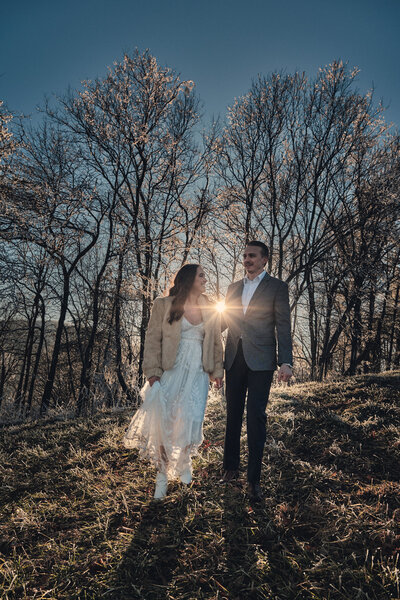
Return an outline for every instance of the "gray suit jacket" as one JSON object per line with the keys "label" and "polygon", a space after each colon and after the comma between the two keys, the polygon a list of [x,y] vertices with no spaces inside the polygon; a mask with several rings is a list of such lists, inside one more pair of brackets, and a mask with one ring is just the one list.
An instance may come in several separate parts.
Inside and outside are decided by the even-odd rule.
{"label": "gray suit jacket", "polygon": [[[232,283],[228,288],[225,304],[224,319],[224,325],[228,327],[228,333],[225,352],[225,368],[228,369],[232,366],[236,353],[239,340],[241,337],[244,357],[249,368],[256,371],[263,370],[275,370],[278,364],[287,363],[292,364],[292,347],[288,287],[286,283],[266,273],[253,295],[245,315],[243,311],[242,300],[243,280]],[[276,354],[278,344],[278,358]]]}

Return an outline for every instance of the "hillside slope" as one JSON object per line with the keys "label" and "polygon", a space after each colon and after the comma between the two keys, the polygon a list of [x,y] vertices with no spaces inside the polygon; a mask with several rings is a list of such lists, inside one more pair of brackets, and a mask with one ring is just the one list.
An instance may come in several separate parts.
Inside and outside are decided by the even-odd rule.
{"label": "hillside slope", "polygon": [[[166,499],[159,503],[152,502],[154,472],[137,459],[136,452],[123,449],[120,442],[130,416],[129,412],[98,415],[90,421],[41,422],[1,428],[0,456],[1,489],[0,560],[2,599],[60,599],[219,599],[399,599],[400,507],[400,372],[358,377],[335,383],[298,385],[274,388],[268,409],[269,421],[262,482],[267,495],[264,506],[250,505],[244,491],[245,473],[239,485],[222,487],[217,483],[220,476],[224,425],[224,402],[217,394],[210,399],[206,417],[205,440],[195,464],[195,482],[187,489],[174,482]],[[243,437],[243,462],[245,466],[246,445]]]}

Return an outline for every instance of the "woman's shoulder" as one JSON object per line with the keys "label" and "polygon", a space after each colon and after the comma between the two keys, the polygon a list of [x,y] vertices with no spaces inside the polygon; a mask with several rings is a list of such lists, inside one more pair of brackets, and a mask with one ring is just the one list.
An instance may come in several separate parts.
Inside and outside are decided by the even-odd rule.
{"label": "woman's shoulder", "polygon": [[172,297],[159,296],[154,299],[152,308],[152,312],[155,313],[165,313],[166,310],[168,310],[172,302]]}
{"label": "woman's shoulder", "polygon": [[158,304],[162,304],[167,305],[171,303],[173,298],[170,296],[160,296],[156,297],[153,303],[153,305]]}

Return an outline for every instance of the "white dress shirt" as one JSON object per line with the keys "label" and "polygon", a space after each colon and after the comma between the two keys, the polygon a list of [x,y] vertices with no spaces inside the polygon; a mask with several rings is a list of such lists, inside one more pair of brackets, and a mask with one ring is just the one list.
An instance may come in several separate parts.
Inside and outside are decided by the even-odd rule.
{"label": "white dress shirt", "polygon": [[242,295],[242,299],[243,311],[245,315],[250,302],[259,284],[264,277],[266,273],[264,270],[251,281],[248,277],[244,277],[244,283]]}

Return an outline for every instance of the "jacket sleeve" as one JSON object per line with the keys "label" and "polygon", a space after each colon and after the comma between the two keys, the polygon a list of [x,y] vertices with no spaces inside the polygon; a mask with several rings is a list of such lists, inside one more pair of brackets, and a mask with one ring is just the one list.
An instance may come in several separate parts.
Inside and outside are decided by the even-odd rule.
{"label": "jacket sleeve", "polygon": [[214,368],[213,373],[210,374],[210,378],[213,380],[217,378],[223,378],[223,349],[221,335],[221,315],[217,314],[215,318],[214,331]]}
{"label": "jacket sleeve", "polygon": [[290,308],[288,290],[288,285],[282,281],[275,298],[275,321],[278,345],[278,364],[286,363],[293,364],[292,347],[291,331]]}
{"label": "jacket sleeve", "polygon": [[164,313],[164,304],[162,298],[156,298],[153,305],[147,331],[145,340],[143,364],[143,371],[147,379],[148,379],[154,376],[160,377],[163,373],[162,364],[162,328]]}

